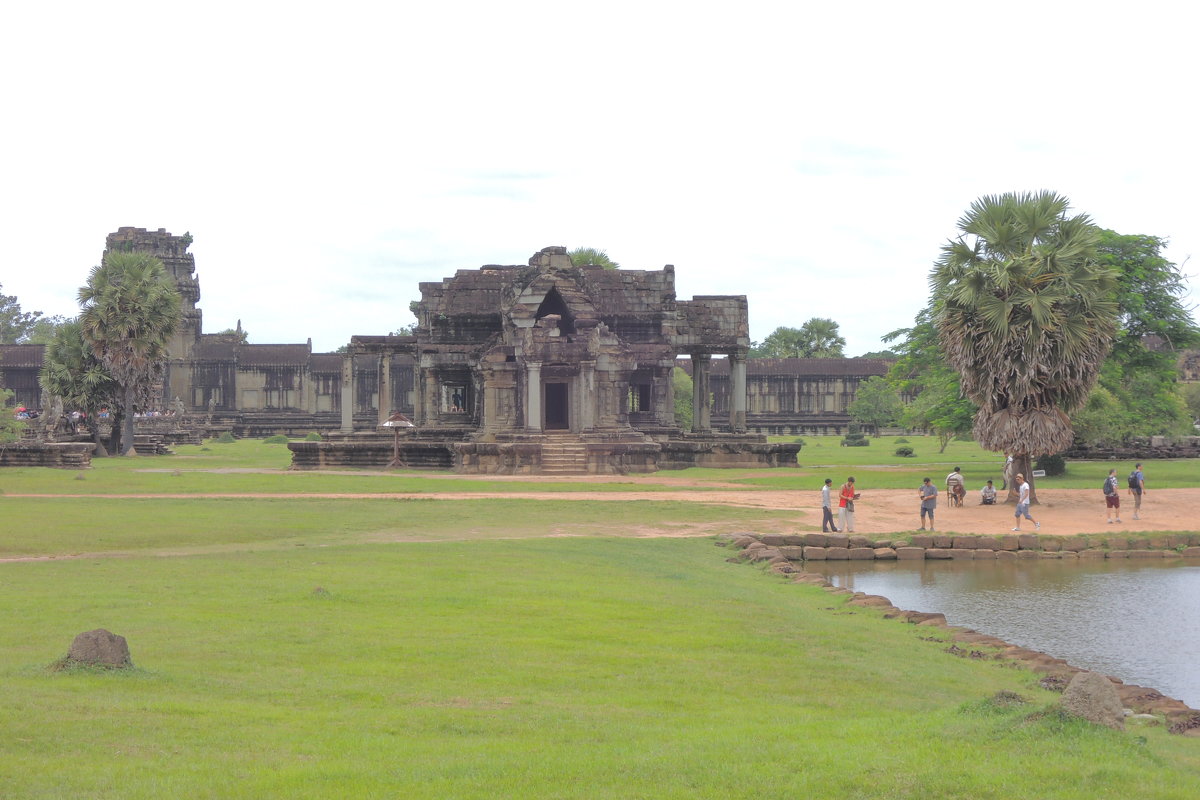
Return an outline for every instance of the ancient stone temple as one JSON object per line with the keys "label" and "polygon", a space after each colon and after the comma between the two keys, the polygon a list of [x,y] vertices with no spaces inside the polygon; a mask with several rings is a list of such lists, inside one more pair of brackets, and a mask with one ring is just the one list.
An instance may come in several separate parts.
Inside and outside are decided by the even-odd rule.
{"label": "ancient stone temple", "polygon": [[[746,355],[749,348],[747,303],[745,296],[708,296],[677,300],[672,265],[659,270],[610,269],[572,263],[564,247],[548,247],[535,254],[525,266],[487,266],[422,285],[414,336],[354,336],[342,369],[342,435],[327,442],[292,442],[295,467],[384,463],[394,454],[407,466],[450,466],[467,473],[622,472],[693,466],[794,466],[799,445],[769,445],[763,436],[746,433]],[[376,358],[377,398],[395,398],[396,360],[406,355],[414,362],[411,411],[415,425],[403,435],[356,429],[347,396],[361,385],[355,371],[365,360]],[[692,360],[694,421],[690,432],[675,424],[672,371],[680,354]],[[725,430],[712,429],[710,375],[714,355],[728,360],[730,410]],[[398,409],[379,403],[379,424]]]}

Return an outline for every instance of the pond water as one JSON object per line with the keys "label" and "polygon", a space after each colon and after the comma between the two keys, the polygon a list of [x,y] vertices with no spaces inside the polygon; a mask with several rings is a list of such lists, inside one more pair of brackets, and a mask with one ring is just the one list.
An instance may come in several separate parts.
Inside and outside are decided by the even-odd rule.
{"label": "pond water", "polygon": [[967,627],[1063,659],[1076,666],[1115,676],[1128,683],[1145,685],[1200,709],[1200,566],[1176,562],[1151,563],[1042,559],[984,564],[958,561],[889,562],[806,562],[805,570],[823,574],[838,586],[886,597],[899,608],[944,614],[949,624]]}

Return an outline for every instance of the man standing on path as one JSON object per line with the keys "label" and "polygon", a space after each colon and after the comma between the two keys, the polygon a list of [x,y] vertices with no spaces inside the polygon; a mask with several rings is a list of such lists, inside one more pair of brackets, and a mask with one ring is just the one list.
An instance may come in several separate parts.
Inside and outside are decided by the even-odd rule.
{"label": "man standing on path", "polygon": [[1142,498],[1145,491],[1145,480],[1141,462],[1137,462],[1134,472],[1130,474],[1128,482],[1129,492],[1134,498],[1134,508],[1133,519],[1137,520],[1140,519],[1139,513],[1142,503]]}
{"label": "man standing on path", "polygon": [[1114,521],[1113,517],[1115,511],[1115,521],[1120,524],[1119,509],[1120,505],[1118,477],[1116,468],[1112,468],[1107,477],[1103,489],[1106,502],[1107,523],[1112,524]]}
{"label": "man standing on path", "polygon": [[822,512],[823,516],[822,525],[823,532],[840,532],[834,521],[831,509],[831,489],[832,479],[826,478],[823,486],[821,490]]}
{"label": "man standing on path", "polygon": [[925,530],[925,519],[927,514],[929,519],[929,531],[934,531],[934,512],[936,507],[938,490],[932,484],[930,478],[926,477],[922,485],[919,489],[918,495],[921,499],[920,509],[921,523],[921,530]]}
{"label": "man standing on path", "polygon": [[860,495],[855,492],[855,478],[851,475],[840,489],[839,498],[839,512],[842,532],[854,532],[854,502]]}
{"label": "man standing on path", "polygon": [[1035,520],[1029,513],[1029,507],[1030,489],[1028,483],[1026,483],[1023,474],[1018,473],[1015,477],[1019,495],[1014,514],[1016,520],[1016,524],[1012,531],[1021,531],[1020,524],[1022,516],[1026,519],[1034,522],[1035,526],[1035,530],[1040,530],[1040,523]]}

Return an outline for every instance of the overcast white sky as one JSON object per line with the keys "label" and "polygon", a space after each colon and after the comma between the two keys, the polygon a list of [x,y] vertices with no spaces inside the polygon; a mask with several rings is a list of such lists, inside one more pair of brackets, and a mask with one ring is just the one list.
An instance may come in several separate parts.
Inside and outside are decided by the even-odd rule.
{"label": "overcast white sky", "polygon": [[5,245],[0,284],[28,310],[75,316],[75,292],[100,258],[106,234],[126,225],[193,234],[206,331],[243,323],[254,343],[303,342],[331,351],[354,334],[383,334],[409,322],[418,284],[489,263],[521,264],[544,245],[599,246],[625,267],[650,269],[675,264],[679,296],[743,293],[749,297],[752,339],[820,315],[839,322],[850,356],[881,348],[880,335],[909,324],[926,299],[928,270],[961,214],[981,194],[1048,188],[1060,192],[1103,227],[1170,238],[1168,256],[1179,264],[1200,251],[1196,114],[1199,12],[1189,3],[965,2],[558,2],[461,0],[456,3],[8,3],[0,31],[0,227]]}

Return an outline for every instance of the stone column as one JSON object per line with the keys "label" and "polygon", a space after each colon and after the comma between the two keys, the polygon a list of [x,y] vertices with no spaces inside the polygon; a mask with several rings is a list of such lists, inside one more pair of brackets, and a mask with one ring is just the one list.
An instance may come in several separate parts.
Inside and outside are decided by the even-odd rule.
{"label": "stone column", "polygon": [[348,354],[343,357],[341,392],[340,402],[341,406],[341,431],[344,435],[353,433],[353,416],[355,400],[354,393],[355,378],[354,373],[354,354]]}
{"label": "stone column", "polygon": [[747,428],[746,424],[747,404],[747,371],[746,356],[742,354],[730,355],[730,420],[731,430],[735,433],[745,433]]}
{"label": "stone column", "polygon": [[391,371],[391,356],[388,352],[379,357],[378,373],[379,381],[378,387],[377,418],[379,424],[386,422],[390,415],[392,402]]}
{"label": "stone column", "polygon": [[693,366],[693,414],[692,433],[706,433],[711,431],[711,408],[709,378],[709,370],[711,362],[711,354],[692,354],[691,358]]}
{"label": "stone column", "polygon": [[526,429],[530,431],[542,431],[542,391],[540,374],[541,362],[526,362]]}
{"label": "stone column", "polygon": [[578,431],[590,431],[595,428],[597,411],[597,399],[594,361],[581,361],[580,366],[580,373],[577,380],[578,390],[576,396],[578,400],[573,404],[577,409]]}

